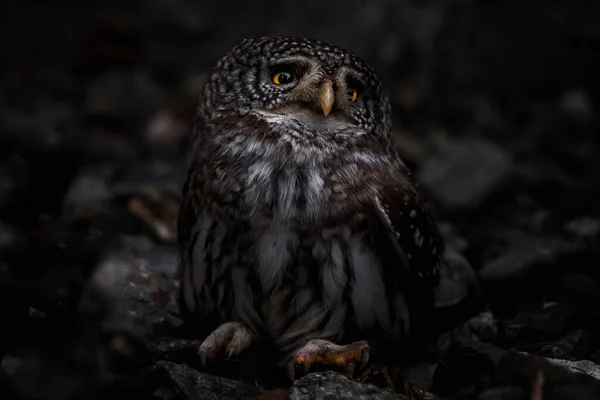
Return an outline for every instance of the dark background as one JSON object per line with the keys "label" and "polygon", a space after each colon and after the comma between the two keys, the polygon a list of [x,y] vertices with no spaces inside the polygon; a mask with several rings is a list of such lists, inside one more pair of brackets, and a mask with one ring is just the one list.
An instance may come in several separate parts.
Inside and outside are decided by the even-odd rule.
{"label": "dark background", "polygon": [[[171,296],[176,265],[175,220],[198,92],[216,60],[241,39],[277,33],[312,37],[348,48],[372,64],[381,75],[393,104],[397,145],[423,187],[452,252],[463,264],[449,268],[439,306],[445,310],[442,329],[450,330],[484,309],[492,312],[501,332],[489,340],[505,349],[515,347],[533,354],[549,342],[579,329],[587,335],[587,350],[563,359],[600,359],[595,313],[587,309],[598,301],[598,240],[600,236],[599,174],[600,2],[496,1],[457,0],[247,1],[140,0],[122,1],[8,1],[0,5],[0,305],[11,338],[0,346],[5,387],[13,395],[83,392],[106,369],[95,364],[96,351],[104,355],[115,332],[126,332],[132,347],[139,336],[156,346],[178,317]],[[505,345],[502,326],[528,326],[518,312],[530,306],[536,314],[544,302],[565,300],[569,313],[557,329],[536,320],[532,345],[515,342]],[[134,255],[129,267],[135,276],[126,277],[116,261],[106,261],[106,254]],[[442,383],[430,390],[451,393],[461,385],[439,372]],[[139,306],[148,326],[132,328],[131,316],[122,316]],[[108,290],[124,282],[130,282],[125,298]],[[150,296],[155,308],[148,310],[131,300]],[[107,282],[95,275],[104,266],[114,273]],[[76,360],[65,362],[61,355],[66,347]],[[482,286],[473,300],[474,275]],[[85,380],[67,378],[81,374],[86,364]],[[45,375],[44,385],[29,384]],[[573,300],[574,293],[592,296]],[[48,378],[47,367],[58,377]]]}

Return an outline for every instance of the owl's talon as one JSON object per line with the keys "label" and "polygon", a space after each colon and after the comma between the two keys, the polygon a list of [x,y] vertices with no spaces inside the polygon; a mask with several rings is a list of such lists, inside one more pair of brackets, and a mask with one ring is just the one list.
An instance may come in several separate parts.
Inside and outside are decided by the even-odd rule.
{"label": "owl's talon", "polygon": [[214,359],[219,352],[224,348],[227,360],[238,355],[252,343],[254,338],[252,334],[245,325],[239,322],[229,322],[220,326],[216,329],[206,338],[198,349],[198,353],[201,359],[202,364],[204,367],[208,359]]}
{"label": "owl's talon", "polygon": [[361,372],[365,370],[368,364],[370,357],[370,347],[364,347],[362,351],[362,359],[360,367],[358,371],[359,372]]}
{"label": "owl's talon", "polygon": [[355,365],[360,364],[358,371],[364,370],[369,360],[370,352],[370,345],[365,341],[360,341],[341,346],[326,340],[318,339],[310,341],[297,351],[290,367],[290,377],[293,379],[299,376],[306,375],[315,364],[325,367],[333,367],[341,368],[349,375],[353,375],[357,370]]}
{"label": "owl's talon", "polygon": [[295,363],[294,366],[294,370],[292,374],[292,377],[302,376],[307,374],[310,369],[310,365],[306,364],[299,363]]}

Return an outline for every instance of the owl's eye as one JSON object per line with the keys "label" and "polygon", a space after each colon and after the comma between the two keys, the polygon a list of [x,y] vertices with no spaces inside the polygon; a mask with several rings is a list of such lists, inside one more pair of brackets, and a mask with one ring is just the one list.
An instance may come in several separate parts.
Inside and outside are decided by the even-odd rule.
{"label": "owl's eye", "polygon": [[346,85],[348,97],[351,102],[356,102],[358,99],[359,93],[362,93],[365,87],[361,81],[356,78],[352,76],[346,76]]}
{"label": "owl's eye", "polygon": [[358,91],[355,89],[349,89],[348,92],[348,96],[349,94],[350,101],[354,102],[357,100],[358,96]]}
{"label": "owl's eye", "polygon": [[272,81],[277,85],[292,83],[298,79],[297,75],[293,70],[289,69],[284,69],[286,70],[281,70],[273,74]]}

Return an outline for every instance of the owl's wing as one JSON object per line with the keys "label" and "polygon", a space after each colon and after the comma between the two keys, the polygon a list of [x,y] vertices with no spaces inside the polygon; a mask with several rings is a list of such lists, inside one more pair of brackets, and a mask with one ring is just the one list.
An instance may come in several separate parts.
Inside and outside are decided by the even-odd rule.
{"label": "owl's wing", "polygon": [[440,260],[443,245],[440,234],[416,186],[410,181],[408,175],[399,172],[384,183],[373,200],[373,204],[379,224],[378,235],[375,240],[380,241],[380,245],[388,250],[383,253],[388,255],[393,260],[386,260],[387,267],[395,270],[394,276],[401,276],[407,287],[418,292],[424,299],[433,298],[438,281]]}

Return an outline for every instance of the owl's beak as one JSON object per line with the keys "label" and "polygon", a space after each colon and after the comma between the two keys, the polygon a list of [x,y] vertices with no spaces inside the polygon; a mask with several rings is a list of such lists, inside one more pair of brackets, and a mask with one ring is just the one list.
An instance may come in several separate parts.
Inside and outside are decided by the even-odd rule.
{"label": "owl's beak", "polygon": [[324,116],[327,116],[330,112],[333,106],[335,100],[335,96],[331,81],[327,80],[320,86],[318,94],[320,103]]}

